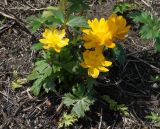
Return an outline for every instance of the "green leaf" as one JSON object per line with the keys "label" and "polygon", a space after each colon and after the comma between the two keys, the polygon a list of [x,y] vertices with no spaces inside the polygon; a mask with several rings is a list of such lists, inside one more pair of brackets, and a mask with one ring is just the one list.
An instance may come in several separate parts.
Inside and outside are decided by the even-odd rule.
{"label": "green leaf", "polygon": [[52,16],[53,16],[53,12],[50,10],[47,10],[43,11],[41,18],[42,17],[47,19]]}
{"label": "green leaf", "polygon": [[42,63],[46,63],[46,60],[39,60],[35,62],[35,66],[38,66],[44,64]]}
{"label": "green leaf", "polygon": [[68,72],[73,74],[74,72],[74,75],[77,71],[79,67],[78,66],[76,62],[74,61],[75,62],[71,62],[64,64],[62,64],[62,66],[67,72],[68,70]]}
{"label": "green leaf", "polygon": [[47,60],[41,60],[39,62],[38,60],[35,64],[35,67],[32,72],[27,78],[29,79],[27,80],[35,80],[32,87],[31,86],[31,91],[36,95],[38,95],[42,86],[43,86],[43,87],[47,93],[49,90],[53,90],[55,86],[54,81],[51,79],[54,79],[54,76],[52,76],[53,74],[52,75],[53,71],[53,67],[49,64],[45,61]]}
{"label": "green leaf", "polygon": [[157,26],[149,25],[145,25],[141,27],[139,32],[141,36],[141,38],[146,39],[151,39],[155,38],[159,35],[158,30],[159,29],[155,27]]}
{"label": "green leaf", "polygon": [[158,37],[159,37],[160,33],[160,19],[154,16],[148,12],[135,12],[137,13],[132,13],[128,16],[133,19],[134,22],[142,23],[143,24],[139,31],[141,38],[146,39],[154,39]]}
{"label": "green leaf", "polygon": [[45,80],[43,86],[43,87],[47,93],[50,91],[54,91],[55,89],[56,84],[55,84],[54,80],[53,80],[49,78],[48,78],[46,79]]}
{"label": "green leaf", "polygon": [[53,16],[53,12],[54,10],[58,10],[59,8],[58,7],[50,6],[46,8],[43,12],[41,17],[48,19],[46,18],[51,17]]}
{"label": "green leaf", "polygon": [[53,73],[60,72],[61,71],[61,67],[57,65],[53,65],[52,67]]}
{"label": "green leaf", "polygon": [[17,89],[22,87],[22,85],[16,82],[12,81],[11,86],[13,90]]}
{"label": "green leaf", "polygon": [[44,79],[40,78],[36,80],[33,84],[31,88],[31,93],[32,91],[34,95],[37,96],[39,95],[42,85],[42,82],[43,80]]}
{"label": "green leaf", "polygon": [[83,117],[85,113],[85,112],[89,110],[89,106],[93,104],[94,100],[93,101],[90,97],[86,96],[85,96],[81,98],[76,97],[73,95],[69,93],[67,94],[65,94],[64,98],[63,96],[63,101],[66,106],[73,106],[72,111],[76,113],[78,117]]}
{"label": "green leaf", "polygon": [[34,33],[40,28],[42,23],[40,21],[36,20],[32,23],[33,28],[32,26],[32,32]]}
{"label": "green leaf", "polygon": [[154,82],[160,82],[160,75],[155,75],[157,76],[151,76],[151,80]]}
{"label": "green leaf", "polygon": [[89,6],[89,4],[87,0],[68,0],[71,4],[71,6],[69,7],[69,11],[70,15],[72,13],[78,12],[81,12],[89,8],[88,4]]}
{"label": "green leaf", "polygon": [[80,27],[89,28],[89,26],[84,18],[80,16],[73,16],[75,17],[70,17],[69,21],[67,23],[68,26],[73,27]]}
{"label": "green leaf", "polygon": [[42,16],[44,19],[45,17],[47,21],[49,19],[47,18],[53,17],[60,20],[63,24],[64,20],[64,15],[63,11],[56,7],[51,6],[49,7],[44,11],[43,12]]}
{"label": "green leaf", "polygon": [[147,24],[151,22],[152,18],[152,15],[147,12],[133,12],[129,14],[129,17],[133,19],[134,22],[138,22]]}
{"label": "green leaf", "polygon": [[63,49],[62,49],[61,53],[60,53],[58,58],[60,58],[60,60],[63,64],[67,62],[70,62],[72,60],[73,56],[73,55],[70,50],[70,48],[65,48]]}
{"label": "green leaf", "polygon": [[40,73],[45,73],[43,71],[50,66],[49,65],[46,61],[47,60],[40,60],[42,61],[38,61],[35,63],[36,67],[34,69]]}
{"label": "green leaf", "polygon": [[40,74],[35,70],[33,70],[31,74],[27,76],[27,80],[34,80],[40,77]]}
{"label": "green leaf", "polygon": [[80,97],[83,97],[85,94],[85,87],[79,84],[78,84],[72,88],[73,95]]}
{"label": "green leaf", "polygon": [[157,40],[156,41],[154,46],[157,52],[160,52],[160,37],[155,39]]}
{"label": "green leaf", "polygon": [[73,122],[74,124],[77,120],[77,118],[76,114],[73,113],[71,114],[64,113],[62,117],[60,119],[58,123],[58,127],[60,128],[65,127],[65,128],[70,126],[73,125]]}
{"label": "green leaf", "polygon": [[42,51],[42,57],[46,60],[51,58],[51,52],[49,51]]}
{"label": "green leaf", "polygon": [[47,60],[39,60],[41,61],[38,61],[35,63],[35,67],[31,75],[27,77],[29,78],[27,79],[30,79],[35,80],[33,79],[38,78],[38,76],[45,78],[46,78],[51,75],[53,70],[52,71],[52,66],[45,61]]}
{"label": "green leaf", "polygon": [[65,94],[63,98],[62,98],[65,105],[69,107],[70,106],[74,105],[74,104],[76,101],[75,102],[76,98],[73,94],[69,93],[68,93],[66,94]]}
{"label": "green leaf", "polygon": [[146,116],[147,119],[149,119],[153,122],[159,125],[156,126],[160,127],[160,115],[156,113],[152,112],[151,113],[151,114]]}
{"label": "green leaf", "polygon": [[104,95],[103,94],[102,99],[105,101],[109,104],[109,108],[112,110],[116,111],[120,111],[123,115],[128,116],[129,114],[128,107],[127,107],[123,104],[119,104],[114,100],[109,97],[110,96]]}
{"label": "green leaf", "polygon": [[54,17],[55,19],[59,19],[63,24],[64,22],[64,15],[63,11],[57,8],[49,8],[45,11],[43,11],[42,17],[46,19],[47,21],[48,19],[49,18]]}
{"label": "green leaf", "polygon": [[72,110],[76,113],[78,117],[84,117],[85,113],[85,112],[89,110],[89,106],[93,104],[94,101],[92,100],[88,97],[86,97],[82,98],[82,99],[77,101],[74,105]]}
{"label": "green leaf", "polygon": [[52,67],[48,64],[46,68],[45,66],[45,69],[40,73],[42,74],[44,78],[46,78],[50,76],[51,76],[52,72]]}
{"label": "green leaf", "polygon": [[55,27],[55,28],[62,23],[60,19],[58,19],[53,16],[48,18],[46,18],[48,19],[44,22],[48,28]]}
{"label": "green leaf", "polygon": [[57,19],[59,19],[63,24],[64,22],[64,14],[62,10],[53,10],[54,17]]}
{"label": "green leaf", "polygon": [[117,44],[115,48],[113,50],[113,54],[114,56],[121,65],[124,65],[126,60],[126,54],[123,48],[120,44]]}
{"label": "green leaf", "polygon": [[41,26],[44,21],[44,19],[43,19],[39,17],[40,18],[33,16],[31,16],[27,18],[27,22],[29,26],[32,30],[32,33],[35,33]]}
{"label": "green leaf", "polygon": [[63,98],[62,98],[65,105],[68,106],[73,106],[72,111],[76,113],[78,117],[82,117],[86,114],[84,113],[89,110],[89,106],[93,104],[94,102],[93,98],[90,96],[91,95],[85,92],[85,88],[83,86],[79,85],[77,85],[77,87],[73,89],[73,94],[69,93],[65,94]]}
{"label": "green leaf", "polygon": [[97,83],[96,79],[88,77],[86,81],[88,82],[86,82],[87,84],[87,88],[88,92],[92,91],[94,85],[98,84]]}
{"label": "green leaf", "polygon": [[52,26],[57,27],[57,25],[62,24],[60,23],[64,23],[64,15],[63,11],[60,10],[56,7],[51,7],[53,6],[46,8],[47,9],[43,11],[42,15],[38,16],[39,17],[31,16],[27,18],[27,22],[30,28],[31,26],[32,30],[33,33],[37,31],[41,26],[43,24],[48,27]]}
{"label": "green leaf", "polygon": [[33,50],[37,50],[35,51],[40,50],[43,48],[43,44],[39,43],[35,43],[37,44],[33,44],[31,48]]}
{"label": "green leaf", "polygon": [[133,8],[133,4],[127,3],[119,3],[113,7],[113,12],[116,13],[122,13],[122,14],[127,11],[132,9]]}
{"label": "green leaf", "polygon": [[16,81],[12,81],[11,86],[13,90],[20,88],[24,85],[23,84],[27,83],[27,79],[23,78],[25,79],[17,79]]}
{"label": "green leaf", "polygon": [[117,106],[117,110],[121,112],[123,115],[128,116],[129,116],[129,112],[128,108],[125,104],[121,104]]}
{"label": "green leaf", "polygon": [[109,97],[108,95],[104,95],[103,97],[102,95],[102,99],[109,103],[109,106],[111,110],[117,111],[117,102]]}

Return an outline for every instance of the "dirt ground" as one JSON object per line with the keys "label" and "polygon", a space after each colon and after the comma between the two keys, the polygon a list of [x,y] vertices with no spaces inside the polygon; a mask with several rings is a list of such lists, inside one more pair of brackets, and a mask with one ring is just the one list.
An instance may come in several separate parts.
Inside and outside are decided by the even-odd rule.
{"label": "dirt ground", "polygon": [[[33,34],[31,33],[26,24],[25,19],[29,16],[38,14],[46,7],[50,5],[56,5],[59,0],[1,0],[0,3],[0,129],[56,129],[58,121],[62,111],[57,113],[56,110],[60,103],[60,97],[52,94],[54,93],[44,94],[39,97],[35,97],[27,90],[31,85],[30,83],[26,83],[23,87],[17,90],[13,90],[10,85],[16,78],[25,78],[31,71],[34,65],[34,60],[36,56],[35,52],[30,50],[31,45],[37,42],[41,32],[41,30]],[[94,88],[101,94],[107,94],[119,103],[124,104],[129,108],[129,116],[127,117],[120,114],[119,112],[111,111],[108,106],[98,103],[94,106],[91,107],[91,112],[88,112],[85,118],[81,119],[75,123],[73,129],[97,129],[100,121],[100,116],[96,114],[102,114],[101,129],[153,129],[158,128],[155,124],[145,118],[151,112],[160,113],[160,83],[151,81],[151,75],[154,76],[160,73],[160,55],[155,52],[153,48],[154,41],[145,41],[140,39],[137,30],[136,32],[133,26],[124,44],[127,54],[127,61],[124,67],[120,67],[115,61],[113,69],[112,67],[109,74],[109,80],[99,80],[99,85]],[[105,0],[102,5],[95,0],[91,0],[90,10],[87,14],[89,18],[96,17],[108,17],[111,13],[112,7],[116,2],[113,0]],[[160,0],[154,1],[154,2],[147,0],[129,0],[140,5],[144,9],[152,12],[159,17],[160,15]],[[100,112],[103,108],[103,113]]]}

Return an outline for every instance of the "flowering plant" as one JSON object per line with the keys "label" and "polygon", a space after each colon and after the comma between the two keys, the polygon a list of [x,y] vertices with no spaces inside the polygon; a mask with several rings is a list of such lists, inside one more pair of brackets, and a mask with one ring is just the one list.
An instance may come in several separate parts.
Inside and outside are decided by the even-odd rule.
{"label": "flowering plant", "polygon": [[[76,6],[76,2],[72,0],[62,0],[59,7],[49,7],[43,12],[42,16],[38,18],[30,17],[29,20],[34,32],[43,24],[44,30],[40,39],[39,38],[39,43],[33,45],[32,48],[34,50],[38,50],[41,55],[35,63],[35,66],[32,72],[28,77],[28,80],[34,81],[31,91],[38,96],[43,89],[47,92],[51,91],[57,94],[61,94],[65,92],[64,96],[62,98],[63,103],[67,106],[72,108],[71,113],[78,118],[84,116],[85,112],[89,110],[90,105],[94,103],[95,99],[94,98],[93,86],[96,82],[95,78],[101,77],[100,72],[108,72],[113,63],[111,60],[114,60],[113,56],[107,56],[103,54],[107,50],[113,50],[111,55],[116,55],[116,58],[122,56],[120,52],[120,44],[117,44],[119,40],[124,40],[129,30],[130,26],[128,26],[124,17],[113,14],[107,19],[103,18],[99,19],[87,20],[81,15],[81,11],[75,15],[73,12],[78,12],[72,7]],[[80,7],[86,6],[85,2],[82,1],[82,3],[78,3],[84,5]],[[75,9],[80,9],[79,6]]]}

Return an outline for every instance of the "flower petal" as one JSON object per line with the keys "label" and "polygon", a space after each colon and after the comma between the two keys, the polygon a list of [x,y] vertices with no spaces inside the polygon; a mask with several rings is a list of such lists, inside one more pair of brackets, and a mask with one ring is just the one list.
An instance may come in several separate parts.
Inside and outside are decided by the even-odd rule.
{"label": "flower petal", "polygon": [[81,62],[80,65],[84,68],[88,68],[86,64],[84,63],[86,62]]}
{"label": "flower petal", "polygon": [[47,39],[39,39],[39,43],[40,42],[44,44],[48,44],[52,42],[51,40]]}
{"label": "flower petal", "polygon": [[115,43],[111,42],[110,43],[106,43],[106,47],[111,48],[115,48],[116,44],[115,46]]}
{"label": "flower petal", "polygon": [[69,39],[67,38],[65,38],[65,34],[66,34],[64,29],[62,30],[58,30],[54,28],[48,28],[50,29],[45,29],[45,30],[42,35],[43,35],[43,38],[38,40],[40,41],[40,42],[44,44],[44,47],[42,48],[47,49],[52,48],[57,52],[59,53],[64,46],[68,45]]}
{"label": "flower petal", "polygon": [[108,72],[110,70],[102,66],[99,66],[98,69],[102,72]]}
{"label": "flower petal", "polygon": [[96,68],[89,68],[88,71],[88,75],[92,76],[93,78],[97,78],[99,74],[99,70]]}
{"label": "flower petal", "polygon": [[86,49],[94,48],[96,45],[96,43],[92,42],[86,42],[85,41],[84,46]]}
{"label": "flower petal", "polygon": [[112,65],[112,62],[108,61],[104,61],[102,64],[102,65],[107,67]]}

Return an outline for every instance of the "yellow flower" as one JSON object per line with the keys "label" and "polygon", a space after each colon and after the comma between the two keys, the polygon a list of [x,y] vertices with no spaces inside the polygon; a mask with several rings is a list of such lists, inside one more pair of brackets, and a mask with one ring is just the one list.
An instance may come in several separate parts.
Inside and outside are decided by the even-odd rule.
{"label": "yellow flower", "polygon": [[83,32],[84,34],[83,37],[84,42],[85,40],[84,47],[87,49],[93,48],[101,46],[105,46],[109,48],[114,48],[115,46],[114,40],[117,39],[123,40],[125,39],[125,35],[128,33],[130,26],[126,26],[126,19],[121,16],[117,16],[116,14],[112,14],[108,19],[109,20],[105,20],[104,18],[101,18],[99,22],[97,18],[96,18],[93,20],[88,20],[88,23],[90,27],[90,29],[84,29]]}
{"label": "yellow flower", "polygon": [[43,39],[38,40],[43,44],[44,44],[43,48],[46,49],[52,48],[57,52],[59,53],[64,46],[68,45],[69,40],[68,38],[64,38],[65,36],[65,32],[64,28],[63,30],[58,30],[54,28],[50,28],[52,29],[45,29],[45,30],[42,35],[43,35]]}
{"label": "yellow flower", "polygon": [[101,46],[103,45],[109,48],[113,48],[115,47],[115,43],[113,41],[113,35],[116,31],[116,27],[113,26],[107,23],[109,22],[103,18],[101,18],[99,22],[96,17],[95,19],[91,21],[89,20],[88,19],[88,23],[91,29],[84,29],[83,31],[84,35],[83,38],[85,42],[84,45],[85,48],[88,49]]}
{"label": "yellow flower", "polygon": [[86,50],[83,54],[84,61],[81,64],[82,67],[84,68],[88,68],[88,75],[92,76],[93,78],[97,78],[100,72],[107,72],[110,70],[107,68],[105,68],[112,65],[112,62],[108,61],[106,61],[106,60],[102,53],[102,48],[98,48],[94,51],[92,51]]}
{"label": "yellow flower", "polygon": [[116,30],[114,34],[113,33],[113,37],[117,39],[124,40],[125,38],[125,36],[128,32],[130,28],[130,26],[125,26],[127,25],[126,20],[126,19],[121,16],[117,16],[116,14],[112,14],[108,19],[108,24],[113,25],[111,26],[116,27]]}

